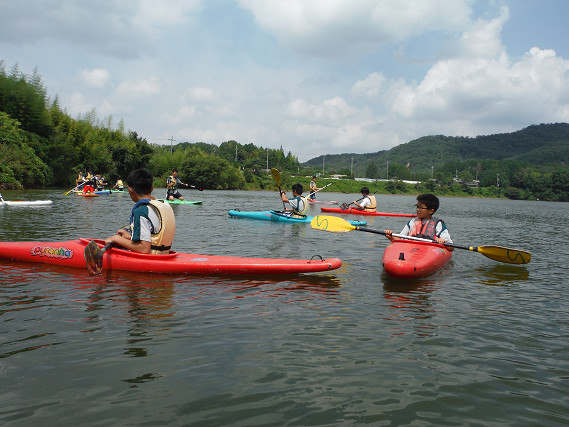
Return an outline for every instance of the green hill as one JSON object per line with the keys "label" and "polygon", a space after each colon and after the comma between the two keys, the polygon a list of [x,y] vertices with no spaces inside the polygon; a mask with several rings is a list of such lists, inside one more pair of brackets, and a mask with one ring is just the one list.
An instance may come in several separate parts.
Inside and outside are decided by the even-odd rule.
{"label": "green hill", "polygon": [[[557,167],[569,164],[569,124],[564,123],[533,125],[515,132],[472,137],[452,137],[440,135],[422,137],[390,149],[373,153],[359,154],[349,153],[334,155],[326,155],[324,161],[326,171],[352,171],[354,176],[363,176],[371,163],[375,163],[379,170],[385,170],[388,162],[408,166],[411,171],[429,171],[448,163],[472,160],[505,160],[526,161],[532,165]],[[305,168],[322,169],[323,155],[302,163]]]}

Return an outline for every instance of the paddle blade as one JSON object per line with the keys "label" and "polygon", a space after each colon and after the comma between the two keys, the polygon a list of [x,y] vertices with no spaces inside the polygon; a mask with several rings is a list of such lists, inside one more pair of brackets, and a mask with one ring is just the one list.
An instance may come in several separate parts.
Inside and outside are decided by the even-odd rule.
{"label": "paddle blade", "polygon": [[281,178],[280,173],[276,168],[271,168],[271,170],[270,171],[273,178],[279,187],[280,187]]}
{"label": "paddle blade", "polygon": [[531,254],[528,252],[504,247],[498,246],[482,246],[478,247],[474,247],[469,249],[480,253],[487,257],[497,261],[513,264],[526,264],[530,262],[531,258]]}
{"label": "paddle blade", "polygon": [[95,241],[90,241],[90,243],[85,247],[84,254],[86,264],[89,274],[92,276],[98,275],[102,272],[103,264],[103,253]]}
{"label": "paddle blade", "polygon": [[340,217],[320,215],[313,218],[310,224],[311,228],[320,230],[324,231],[340,233],[345,232],[356,230],[356,227],[351,224]]}
{"label": "paddle blade", "polygon": [[341,209],[344,210],[348,210],[349,206],[350,205],[346,203],[342,203],[340,206]]}

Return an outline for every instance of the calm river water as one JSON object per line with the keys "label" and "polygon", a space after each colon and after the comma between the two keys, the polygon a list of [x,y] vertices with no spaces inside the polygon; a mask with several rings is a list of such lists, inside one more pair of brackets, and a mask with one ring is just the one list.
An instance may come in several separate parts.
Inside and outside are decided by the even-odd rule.
{"label": "calm river water", "polygon": [[[394,281],[382,274],[381,255],[388,241],[381,235],[356,231],[338,235],[310,229],[310,225],[274,223],[227,217],[228,209],[263,210],[283,208],[276,192],[184,191],[188,200],[204,200],[204,205],[174,205],[177,221],[176,250],[204,254],[267,257],[309,258],[315,254],[343,259],[342,269],[326,273],[273,278],[189,277],[116,272],[90,278],[86,270],[0,261],[0,426],[142,425],[233,426],[313,426],[363,425],[384,426],[565,426],[569,424],[569,308],[568,251],[565,237],[552,232],[554,225],[569,223],[569,204],[442,197],[438,215],[446,221],[455,243],[463,245],[500,245],[531,251],[532,263],[522,266],[499,263],[474,252],[456,249],[451,263],[435,276],[413,282]],[[0,208],[0,238],[6,241],[29,240],[57,241],[83,237],[106,237],[127,223],[132,203],[126,193],[87,199],[51,191],[2,192],[5,200],[52,199],[51,208]],[[378,196],[381,211],[413,212],[414,196]],[[370,218],[368,228],[401,230],[405,218]],[[319,193],[319,199],[352,202],[359,194]],[[318,214],[319,208],[311,205],[309,214]],[[164,189],[154,193],[162,198]]]}

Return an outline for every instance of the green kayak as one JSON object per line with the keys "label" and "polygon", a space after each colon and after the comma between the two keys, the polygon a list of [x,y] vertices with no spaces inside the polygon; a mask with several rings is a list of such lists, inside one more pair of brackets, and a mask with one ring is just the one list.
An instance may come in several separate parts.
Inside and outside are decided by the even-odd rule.
{"label": "green kayak", "polygon": [[183,204],[200,205],[204,202],[202,201],[189,201],[176,199],[172,201],[171,200],[163,199],[157,199],[163,202],[167,202],[171,204]]}

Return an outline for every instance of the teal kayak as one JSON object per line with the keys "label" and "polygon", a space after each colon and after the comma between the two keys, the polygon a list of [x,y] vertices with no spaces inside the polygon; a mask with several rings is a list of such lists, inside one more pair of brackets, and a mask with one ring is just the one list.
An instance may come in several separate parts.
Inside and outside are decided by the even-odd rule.
{"label": "teal kayak", "polygon": [[171,204],[185,204],[200,205],[204,202],[202,201],[189,201],[176,199],[172,201],[171,200],[163,199],[157,199],[163,202],[167,202]]}
{"label": "teal kayak", "polygon": [[[313,216],[297,217],[292,217],[282,211],[270,210],[272,211],[242,211],[235,209],[228,212],[230,217],[241,218],[245,218],[280,222],[299,223],[310,223],[314,217]],[[366,225],[367,221],[350,221],[350,224],[357,226],[362,225]]]}

